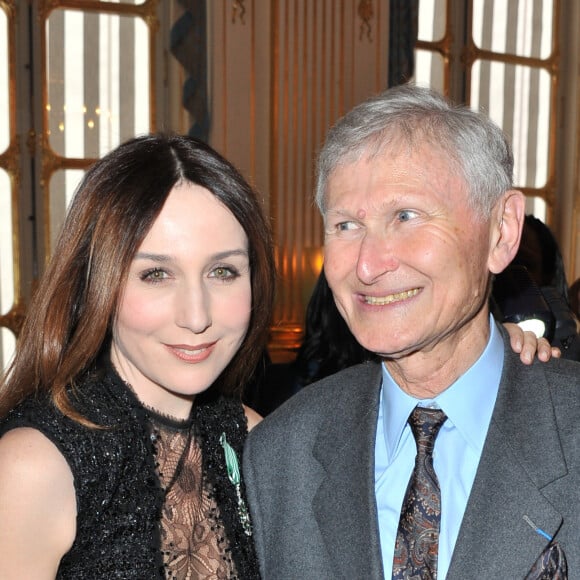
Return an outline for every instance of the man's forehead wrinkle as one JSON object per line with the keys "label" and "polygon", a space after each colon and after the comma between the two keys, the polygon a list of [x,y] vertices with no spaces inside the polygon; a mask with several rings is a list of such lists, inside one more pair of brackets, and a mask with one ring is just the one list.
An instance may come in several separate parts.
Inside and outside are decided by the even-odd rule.
{"label": "man's forehead wrinkle", "polygon": [[[413,158],[426,151],[438,157],[447,164],[448,168],[454,173],[463,176],[463,170],[460,160],[451,149],[445,147],[428,131],[424,129],[418,129],[418,135],[409,135],[399,132],[392,134],[388,139],[378,140],[372,143],[357,156],[352,156],[350,163],[345,159],[341,165],[348,166],[362,161],[371,164],[382,157],[392,160]],[[428,173],[428,167],[420,166],[424,174]]]}
{"label": "man's forehead wrinkle", "polygon": [[380,157],[371,158],[367,155],[349,164],[344,163],[336,167],[331,175],[327,209],[327,213],[331,212],[336,216],[360,219],[383,215],[410,203],[415,203],[434,193],[440,198],[446,196],[446,192],[460,184],[462,190],[465,186],[462,182],[462,174],[456,172],[453,164],[447,153],[425,141],[421,141],[418,148],[389,149],[382,161]]}
{"label": "man's forehead wrinkle", "polygon": [[415,152],[425,146],[439,151],[455,163],[459,162],[451,153],[452,148],[443,146],[441,142],[441,134],[438,128],[437,118],[428,115],[404,120],[392,126],[388,126],[368,136],[343,154],[341,160],[335,165],[335,169],[341,166],[349,165],[364,160],[371,162],[382,156],[393,158],[401,156],[410,156]]}
{"label": "man's forehead wrinkle", "polygon": [[366,200],[357,204],[351,208],[338,207],[330,208],[327,213],[328,216],[339,217],[355,217],[358,219],[363,219],[375,215],[382,215],[391,211],[396,207],[404,203],[406,197],[405,193],[397,193],[391,197],[378,200]]}
{"label": "man's forehead wrinkle", "polygon": [[390,128],[389,130],[381,131],[372,135],[366,139],[343,153],[330,172],[330,175],[337,169],[355,164],[364,161],[370,163],[383,156],[394,158],[403,155],[411,155],[414,150],[419,146],[421,141],[402,133],[395,128]]}

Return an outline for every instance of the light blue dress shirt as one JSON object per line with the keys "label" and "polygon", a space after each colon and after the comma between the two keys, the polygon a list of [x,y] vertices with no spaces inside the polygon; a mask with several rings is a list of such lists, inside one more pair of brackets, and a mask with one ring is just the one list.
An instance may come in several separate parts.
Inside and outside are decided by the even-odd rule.
{"label": "light blue dress shirt", "polygon": [[382,555],[385,577],[391,578],[394,548],[402,503],[413,468],[416,454],[416,444],[407,420],[413,408],[419,403],[424,406],[441,408],[448,417],[437,437],[434,450],[434,464],[441,490],[441,522],[438,563],[438,579],[443,580],[446,576],[480,458],[498,391],[503,364],[503,342],[494,320],[490,315],[490,337],[484,352],[472,367],[446,390],[434,399],[424,400],[415,399],[401,390],[383,365],[383,377],[375,449],[375,488]]}

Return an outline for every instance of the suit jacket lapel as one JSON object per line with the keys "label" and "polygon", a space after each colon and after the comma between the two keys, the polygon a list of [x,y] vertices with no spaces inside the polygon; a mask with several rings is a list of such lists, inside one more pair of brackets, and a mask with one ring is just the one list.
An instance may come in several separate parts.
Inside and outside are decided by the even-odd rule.
{"label": "suit jacket lapel", "polygon": [[349,394],[337,401],[333,417],[322,425],[313,452],[315,457],[325,469],[326,477],[322,482],[313,501],[313,508],[330,558],[336,570],[336,578],[382,578],[382,566],[374,489],[374,452],[376,427],[381,379],[380,365],[369,364],[356,368],[357,372],[349,376],[356,379],[344,392]]}
{"label": "suit jacket lapel", "polygon": [[523,578],[545,547],[549,541],[534,529],[533,525],[553,536],[557,533],[563,519],[539,490],[567,473],[554,416],[550,411],[553,407],[543,372],[535,367],[526,367],[506,347],[504,369],[497,400],[478,469],[461,527],[447,578],[451,580],[477,576],[477,571],[485,571],[486,577],[498,577]]}

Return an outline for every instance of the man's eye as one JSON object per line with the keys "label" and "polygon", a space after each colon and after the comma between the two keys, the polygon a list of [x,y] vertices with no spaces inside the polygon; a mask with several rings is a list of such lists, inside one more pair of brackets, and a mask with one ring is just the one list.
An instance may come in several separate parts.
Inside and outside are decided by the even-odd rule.
{"label": "man's eye", "polygon": [[352,230],[356,228],[356,224],[354,222],[350,221],[345,221],[347,222],[341,222],[336,225],[336,229],[339,231],[347,231]]}
{"label": "man's eye", "polygon": [[411,210],[402,210],[398,212],[398,217],[399,221],[403,222],[408,221],[415,217],[416,217],[417,213]]}

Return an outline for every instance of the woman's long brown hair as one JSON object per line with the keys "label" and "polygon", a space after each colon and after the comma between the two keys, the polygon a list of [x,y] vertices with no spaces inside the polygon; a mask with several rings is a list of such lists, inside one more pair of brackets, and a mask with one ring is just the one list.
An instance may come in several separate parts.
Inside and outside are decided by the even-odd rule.
{"label": "woman's long brown hair", "polygon": [[72,405],[68,392],[109,344],[116,313],[130,264],[137,250],[160,211],[172,188],[180,181],[188,181],[208,189],[232,212],[248,235],[252,278],[252,313],[249,328],[243,344],[216,384],[222,392],[239,394],[254,368],[265,346],[273,303],[275,274],[271,235],[257,196],[233,166],[207,145],[188,136],[151,135],[133,139],[120,146],[97,163],[88,171],[76,192],[52,257],[30,305],[17,345],[15,356],[0,385],[0,418],[32,393],[48,393],[56,406],[66,415],[80,422],[85,422]]}

